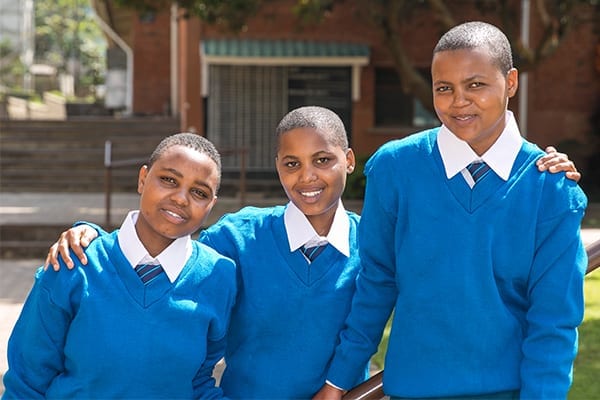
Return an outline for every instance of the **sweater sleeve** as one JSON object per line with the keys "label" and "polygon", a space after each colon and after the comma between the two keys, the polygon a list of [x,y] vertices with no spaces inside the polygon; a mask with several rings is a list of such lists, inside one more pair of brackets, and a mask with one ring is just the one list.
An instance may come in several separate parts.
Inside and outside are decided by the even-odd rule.
{"label": "sweater sleeve", "polygon": [[[546,195],[544,199],[545,203],[536,232],[537,241],[528,290],[529,294],[529,306],[527,314],[527,329],[522,347],[523,359],[521,366],[521,398],[566,398],[572,379],[572,366],[577,350],[577,328],[583,318],[584,305],[583,292],[583,283],[587,261],[586,253],[580,237],[580,225],[586,203],[585,196],[574,183],[564,182],[564,186],[558,188],[559,196],[566,200],[555,202]],[[567,202],[571,207],[557,215],[551,204],[563,204]]]}
{"label": "sweater sleeve", "polygon": [[236,226],[243,225],[243,221],[240,219],[236,219],[237,214],[227,214],[210,227],[200,233],[198,240],[202,243],[212,248],[222,255],[230,258],[237,262],[239,261],[238,252],[238,240],[236,236],[238,234]]}
{"label": "sweater sleeve", "polygon": [[208,340],[207,347],[207,355],[204,362],[200,368],[193,381],[194,397],[198,399],[214,399],[223,398],[223,393],[221,388],[216,386],[216,382],[213,376],[214,369],[219,360],[220,360],[224,357],[226,344],[226,337],[219,340]]}
{"label": "sweater sleeve", "polygon": [[[4,378],[5,389],[4,398],[44,398],[46,392],[54,379],[64,371],[64,346],[69,326],[73,316],[73,312],[69,305],[72,291],[63,287],[60,291],[60,299],[53,298],[52,288],[53,282],[59,281],[58,273],[51,270],[44,271],[42,266],[36,273],[34,285],[28,296],[20,315],[16,323],[8,343],[8,358],[9,368]],[[63,282],[59,286],[68,284]]]}
{"label": "sweater sleeve", "polygon": [[382,336],[386,323],[389,318],[397,298],[397,293],[394,275],[395,267],[395,235],[398,216],[392,210],[397,204],[396,194],[390,190],[386,168],[376,159],[371,159],[366,166],[367,183],[363,210],[359,226],[359,251],[362,267],[357,279],[356,289],[350,313],[346,320],[346,325],[340,336],[340,343],[337,348],[327,376],[328,381],[339,388],[350,389],[363,371],[363,367],[376,351]]}
{"label": "sweater sleeve", "polygon": [[207,334],[206,356],[193,381],[194,394],[195,398],[211,399],[224,397],[221,388],[215,386],[215,381],[213,374],[215,366],[225,355],[226,344],[227,340],[226,336],[232,310],[237,293],[235,273],[235,264],[230,260],[219,256],[219,260],[216,264],[211,279],[207,279],[200,287],[200,291],[206,294],[206,307],[213,307],[213,316]]}

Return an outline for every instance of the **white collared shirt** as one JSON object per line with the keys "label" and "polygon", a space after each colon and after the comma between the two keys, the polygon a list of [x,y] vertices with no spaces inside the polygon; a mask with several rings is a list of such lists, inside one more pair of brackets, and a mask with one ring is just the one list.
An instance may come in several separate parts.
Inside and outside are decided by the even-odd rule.
{"label": "white collared shirt", "polygon": [[176,239],[164,250],[155,258],[151,257],[140,240],[135,229],[135,224],[139,215],[139,209],[128,213],[118,233],[118,242],[125,256],[133,268],[139,264],[160,264],[164,270],[169,279],[172,283],[176,280],[192,253],[192,244],[190,235]]}
{"label": "white collared shirt", "polygon": [[305,245],[309,247],[329,243],[348,258],[350,254],[349,245],[349,233],[350,227],[349,218],[340,199],[338,204],[330,231],[326,237],[318,235],[304,214],[291,202],[288,203],[284,215],[284,222],[290,248],[292,252]]}
{"label": "white collared shirt", "polygon": [[473,179],[466,169],[469,164],[475,161],[485,161],[495,173],[505,181],[508,179],[515,160],[523,142],[520,132],[513,114],[511,111],[507,110],[505,127],[503,131],[496,141],[481,157],[477,155],[467,143],[456,136],[444,125],[440,128],[437,139],[439,149],[448,180],[460,171],[471,188],[474,184]]}

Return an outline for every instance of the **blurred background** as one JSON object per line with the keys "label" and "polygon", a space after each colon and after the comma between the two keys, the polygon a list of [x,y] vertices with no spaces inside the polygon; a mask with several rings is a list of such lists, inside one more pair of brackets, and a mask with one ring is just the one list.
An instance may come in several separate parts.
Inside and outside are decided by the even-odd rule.
{"label": "blurred background", "polygon": [[[126,210],[137,207],[136,180],[139,165],[164,136],[180,131],[192,131],[210,138],[223,154],[223,182],[220,201],[209,222],[246,204],[268,205],[286,202],[274,169],[275,125],[286,112],[301,105],[320,105],[336,110],[346,125],[351,145],[360,161],[356,172],[350,176],[344,197],[350,209],[360,212],[364,186],[361,165],[381,144],[439,124],[432,107],[430,68],[432,50],[440,35],[457,23],[481,19],[499,26],[510,39],[520,80],[517,95],[509,102],[524,136],[541,147],[553,145],[573,159],[584,178],[579,182],[591,201],[583,226],[592,240],[600,238],[600,4],[598,0],[64,0],[0,0],[0,271],[9,276],[0,287],[0,351],[5,352],[5,342],[31,283],[31,276],[58,234],[77,219],[86,219],[111,228],[119,225]],[[600,397],[600,384],[593,378],[600,370],[600,300],[589,294],[572,398]],[[588,288],[600,286],[591,275]]]}
{"label": "blurred background", "polygon": [[[600,197],[600,16],[598,0],[379,0],[184,0],[172,2],[167,0],[0,0],[0,128],[2,132],[2,190],[30,190],[32,177],[25,172],[50,144],[36,141],[39,129],[51,140],[55,150],[78,148],[81,160],[58,160],[70,173],[84,174],[63,180],[64,190],[90,191],[86,181],[102,174],[106,139],[114,139],[115,158],[135,158],[126,141],[149,143],[136,151],[142,156],[164,135],[180,129],[205,135],[227,153],[223,172],[235,191],[242,166],[250,189],[278,190],[268,182],[274,180],[273,131],[280,118],[290,109],[310,103],[329,107],[341,116],[347,128],[352,147],[362,161],[384,142],[439,124],[432,109],[429,67],[432,50],[439,36],[456,23],[476,19],[494,23],[510,37],[520,75],[519,91],[510,104],[525,137],[543,147],[551,144],[569,155],[583,173],[581,184],[593,201]],[[362,194],[362,178],[354,173],[346,196],[359,199]],[[63,171],[57,166],[47,170],[36,169],[37,186],[41,186],[48,175],[55,177]],[[122,156],[118,152],[119,138],[124,142]],[[23,144],[35,151],[26,154]]]}

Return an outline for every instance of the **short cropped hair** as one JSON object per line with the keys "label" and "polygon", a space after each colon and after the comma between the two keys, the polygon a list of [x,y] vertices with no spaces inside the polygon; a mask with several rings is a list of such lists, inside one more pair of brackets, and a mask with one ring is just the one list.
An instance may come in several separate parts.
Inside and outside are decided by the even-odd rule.
{"label": "short cropped hair", "polygon": [[329,143],[341,147],[345,152],[349,147],[346,130],[342,121],[338,115],[331,110],[324,107],[316,106],[304,106],[293,110],[286,114],[279,123],[276,129],[277,143],[278,148],[281,135],[294,129],[305,128],[310,128],[314,129],[320,134],[324,136]]}
{"label": "short cropped hair", "polygon": [[462,23],[454,27],[444,34],[440,39],[434,49],[433,54],[444,51],[468,49],[482,49],[488,52],[493,62],[501,71],[505,76],[513,66],[512,52],[509,40],[503,32],[495,26],[488,23],[477,21]]}
{"label": "short cropped hair", "polygon": [[184,132],[171,135],[163,139],[157,146],[151,155],[148,161],[147,165],[150,169],[154,163],[163,155],[166,150],[174,146],[184,146],[206,155],[212,160],[213,160],[217,168],[218,182],[218,186],[220,185],[221,169],[221,159],[218,151],[213,144],[213,143],[204,137],[194,133]]}

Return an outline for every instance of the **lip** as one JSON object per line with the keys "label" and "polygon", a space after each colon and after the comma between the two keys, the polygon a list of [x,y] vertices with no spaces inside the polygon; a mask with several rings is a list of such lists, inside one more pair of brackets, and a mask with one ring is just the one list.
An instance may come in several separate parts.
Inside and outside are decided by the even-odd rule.
{"label": "lip", "polygon": [[161,208],[160,210],[167,220],[174,224],[180,224],[184,223],[187,219],[187,218],[184,213],[181,212],[181,210],[176,210],[164,208]]}
{"label": "lip", "polygon": [[312,203],[317,202],[324,191],[324,189],[322,188],[305,188],[307,189],[303,189],[297,190],[297,192],[300,196],[303,201],[308,203]]}
{"label": "lip", "polygon": [[461,125],[467,125],[473,122],[477,118],[476,114],[462,114],[458,115],[452,115],[451,117],[454,122],[455,123]]}

